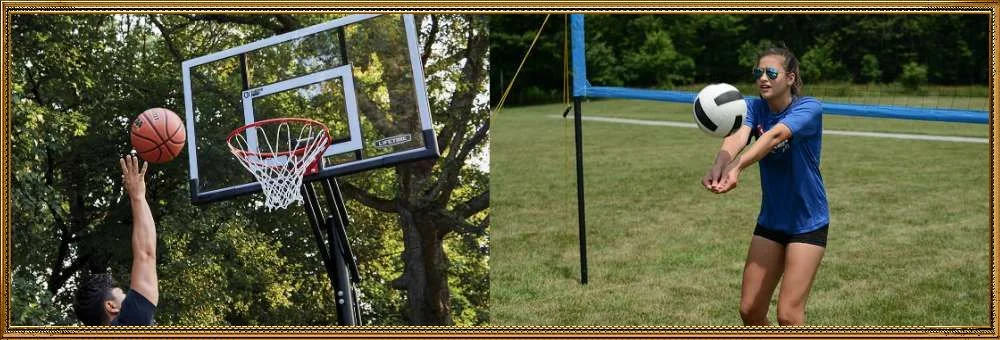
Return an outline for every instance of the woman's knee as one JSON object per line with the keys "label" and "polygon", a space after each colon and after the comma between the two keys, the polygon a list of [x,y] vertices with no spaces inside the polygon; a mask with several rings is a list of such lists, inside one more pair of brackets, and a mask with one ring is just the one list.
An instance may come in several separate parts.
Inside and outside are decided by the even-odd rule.
{"label": "woman's knee", "polygon": [[739,310],[741,318],[746,322],[749,321],[753,321],[763,319],[765,320],[768,309],[768,303],[754,303],[754,301],[741,301]]}
{"label": "woman's knee", "polygon": [[779,307],[777,313],[777,317],[779,325],[785,326],[792,325],[805,325],[805,312],[803,307],[793,306],[783,306],[779,304]]}

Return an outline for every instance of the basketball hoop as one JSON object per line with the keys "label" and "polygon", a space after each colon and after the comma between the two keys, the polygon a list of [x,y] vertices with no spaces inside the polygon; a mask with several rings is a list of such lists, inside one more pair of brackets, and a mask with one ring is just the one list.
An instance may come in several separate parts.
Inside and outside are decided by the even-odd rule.
{"label": "basketball hoop", "polygon": [[269,210],[288,207],[293,202],[303,203],[301,188],[304,176],[317,172],[322,155],[331,142],[328,129],[324,124],[310,119],[290,118],[278,118],[258,121],[241,127],[231,132],[227,138],[227,143],[231,151],[246,169],[250,171],[260,184],[266,198],[265,204]]}

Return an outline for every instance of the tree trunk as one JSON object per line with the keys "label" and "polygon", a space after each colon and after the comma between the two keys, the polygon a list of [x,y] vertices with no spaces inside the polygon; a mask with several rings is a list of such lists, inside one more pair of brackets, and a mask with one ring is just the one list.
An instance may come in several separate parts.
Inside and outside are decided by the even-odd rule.
{"label": "tree trunk", "polygon": [[399,210],[403,228],[405,249],[403,256],[405,271],[402,277],[395,282],[394,286],[405,291],[408,303],[407,317],[412,325],[452,325],[453,321],[451,316],[450,295],[447,272],[448,262],[442,243],[444,234],[429,216],[412,213],[407,207]]}

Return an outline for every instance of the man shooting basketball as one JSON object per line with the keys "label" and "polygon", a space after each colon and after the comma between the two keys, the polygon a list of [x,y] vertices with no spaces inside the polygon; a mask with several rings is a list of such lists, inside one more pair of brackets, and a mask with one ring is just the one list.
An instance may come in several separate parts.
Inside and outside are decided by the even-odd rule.
{"label": "man shooting basketball", "polygon": [[86,325],[124,325],[135,326],[152,325],[158,299],[158,283],[156,269],[156,236],[155,223],[145,196],[145,186],[144,177],[148,164],[144,162],[141,168],[137,157],[128,155],[120,159],[123,183],[129,197],[133,216],[132,241],[132,255],[133,259],[130,277],[130,289],[126,295],[109,274],[99,274],[85,280],[77,290],[74,307],[78,318]]}

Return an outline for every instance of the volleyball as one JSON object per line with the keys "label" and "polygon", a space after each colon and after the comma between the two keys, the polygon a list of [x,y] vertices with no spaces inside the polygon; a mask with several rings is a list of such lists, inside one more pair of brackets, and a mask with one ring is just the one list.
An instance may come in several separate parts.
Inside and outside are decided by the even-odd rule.
{"label": "volleyball", "polygon": [[737,88],[728,84],[721,83],[708,85],[699,92],[694,103],[694,115],[696,123],[703,132],[715,137],[726,137],[739,129],[743,122],[747,109],[747,104]]}

